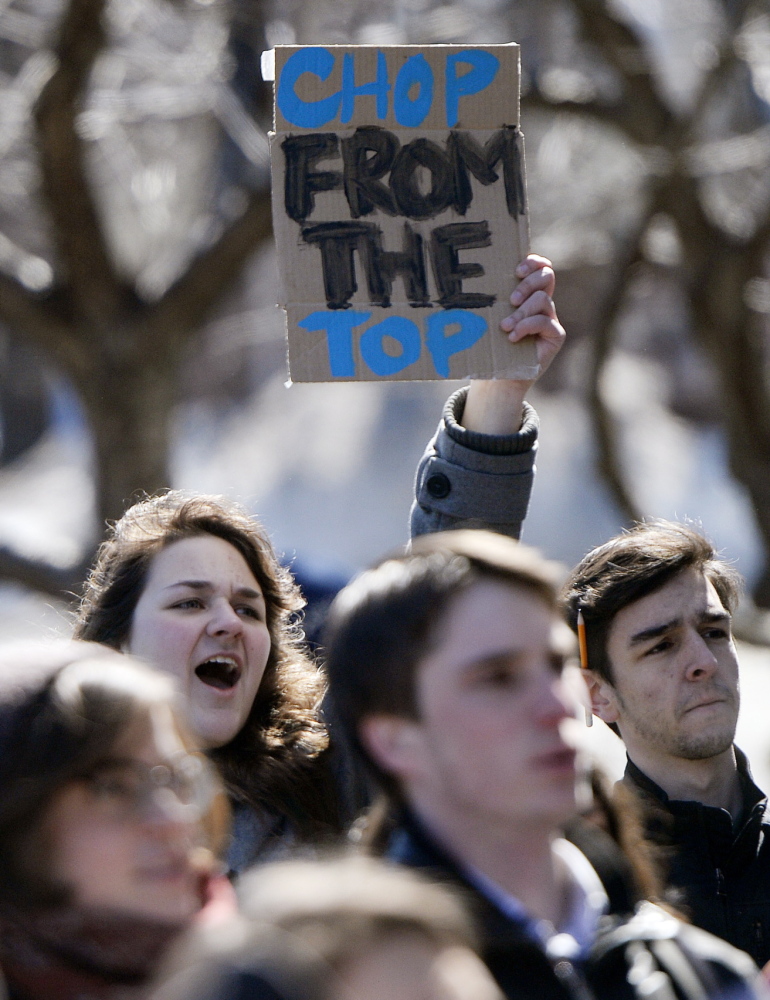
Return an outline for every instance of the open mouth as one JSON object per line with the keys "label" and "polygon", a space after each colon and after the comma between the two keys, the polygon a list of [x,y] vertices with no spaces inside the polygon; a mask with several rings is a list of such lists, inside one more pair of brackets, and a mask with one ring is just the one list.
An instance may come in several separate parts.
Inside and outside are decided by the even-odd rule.
{"label": "open mouth", "polygon": [[205,661],[195,668],[195,675],[205,684],[219,690],[231,690],[237,683],[241,674],[241,668],[233,659],[226,657],[215,657]]}

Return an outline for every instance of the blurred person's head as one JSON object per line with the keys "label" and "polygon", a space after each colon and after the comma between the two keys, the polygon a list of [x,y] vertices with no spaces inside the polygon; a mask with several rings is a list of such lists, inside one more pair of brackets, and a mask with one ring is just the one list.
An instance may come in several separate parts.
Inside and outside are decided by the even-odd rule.
{"label": "blurred person's head", "polygon": [[316,710],[322,693],[322,677],[303,652],[301,631],[294,617],[304,602],[288,570],[281,566],[262,527],[238,505],[223,498],[169,492],[135,503],[111,528],[88,579],[76,624],[76,636],[135,654],[175,677],[186,703],[190,724],[200,745],[212,750],[228,785],[253,802],[281,809],[296,799],[299,827],[319,808],[301,773],[329,742]]}
{"label": "blurred person's head", "polygon": [[192,937],[174,959],[164,983],[152,1000],[220,1000],[234,996],[248,1000],[387,1000],[395,995],[406,1000],[499,1000],[500,993],[475,952],[475,936],[468,917],[458,899],[444,889],[409,871],[357,855],[332,860],[286,862],[262,868],[245,877],[240,886],[242,916],[231,924]]}
{"label": "blurred person's head", "polygon": [[473,816],[478,823],[556,825],[575,809],[575,754],[561,738],[561,722],[574,710],[564,685],[565,629],[559,618],[557,596],[558,569],[535,551],[504,537],[481,531],[458,531],[418,538],[407,555],[388,559],[360,576],[339,594],[330,614],[326,660],[333,706],[347,735],[368,762],[382,788],[426,817]]}
{"label": "blurred person's head", "polygon": [[738,662],[731,634],[731,614],[738,603],[741,581],[737,571],[720,559],[710,541],[689,526],[665,521],[652,521],[639,524],[588,553],[571,574],[563,592],[568,622],[575,631],[579,609],[585,622],[589,676],[594,712],[623,736],[632,758],[663,754],[667,758],[706,759],[731,749],[739,711]]}
{"label": "blurred person's head", "polygon": [[63,642],[9,646],[0,651],[0,883],[0,905],[36,912],[70,908],[175,924],[187,922],[202,905],[202,878],[212,870],[226,834],[227,808],[218,778],[206,761],[192,752],[193,741],[175,706],[173,687],[165,676],[125,656],[93,644]]}

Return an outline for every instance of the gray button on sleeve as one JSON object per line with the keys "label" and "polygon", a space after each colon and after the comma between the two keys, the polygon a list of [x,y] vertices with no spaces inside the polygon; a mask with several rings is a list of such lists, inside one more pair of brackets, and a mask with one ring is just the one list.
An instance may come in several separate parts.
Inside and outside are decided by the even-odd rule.
{"label": "gray button on sleeve", "polygon": [[518,538],[526,514],[534,478],[534,466],[537,444],[538,420],[534,410],[526,403],[521,431],[514,435],[494,436],[467,431],[460,423],[467,390],[460,390],[452,396],[446,405],[443,418],[436,435],[428,446],[417,471],[411,519],[411,536],[464,527],[486,528]]}

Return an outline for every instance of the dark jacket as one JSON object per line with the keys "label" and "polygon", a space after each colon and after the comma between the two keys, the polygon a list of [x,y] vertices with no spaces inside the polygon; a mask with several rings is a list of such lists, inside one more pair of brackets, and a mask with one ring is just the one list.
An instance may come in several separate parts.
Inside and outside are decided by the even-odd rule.
{"label": "dark jacket", "polygon": [[590,954],[581,961],[549,960],[540,944],[529,936],[525,927],[499,910],[464,878],[455,863],[411,816],[405,816],[391,837],[385,857],[414,868],[460,892],[474,913],[481,936],[482,956],[508,1000],[642,1000],[706,1000],[713,997],[734,1000],[756,999],[757,970],[749,958],[723,942],[680,921],[653,904],[643,903],[634,915],[610,914],[604,921]]}
{"label": "dark jacket", "polygon": [[767,797],[753,782],[745,756],[736,749],[744,806],[736,826],[727,810],[691,801],[673,801],[629,760],[623,782],[641,795],[645,807],[647,832],[650,839],[662,848],[668,867],[668,883],[682,894],[675,900],[697,926],[705,929],[747,952],[762,966],[770,959],[770,819],[767,813]]}

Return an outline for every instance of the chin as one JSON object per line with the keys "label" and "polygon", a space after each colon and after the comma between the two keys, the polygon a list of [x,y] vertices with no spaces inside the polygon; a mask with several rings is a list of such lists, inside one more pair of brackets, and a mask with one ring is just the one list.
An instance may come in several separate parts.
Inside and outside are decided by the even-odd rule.
{"label": "chin", "polygon": [[675,742],[674,750],[682,758],[694,760],[707,759],[721,755],[731,748],[734,741],[736,725],[735,717],[728,719],[714,719],[711,725],[692,726],[680,732]]}
{"label": "chin", "polygon": [[217,720],[213,722],[209,717],[196,718],[194,714],[191,720],[192,729],[202,749],[215,749],[228,745],[238,734],[243,726],[240,719],[232,721]]}
{"label": "chin", "polygon": [[687,739],[682,740],[676,749],[678,755],[685,759],[694,760],[704,760],[719,756],[729,750],[733,746],[734,734],[729,734],[719,733],[715,734],[699,734]]}

